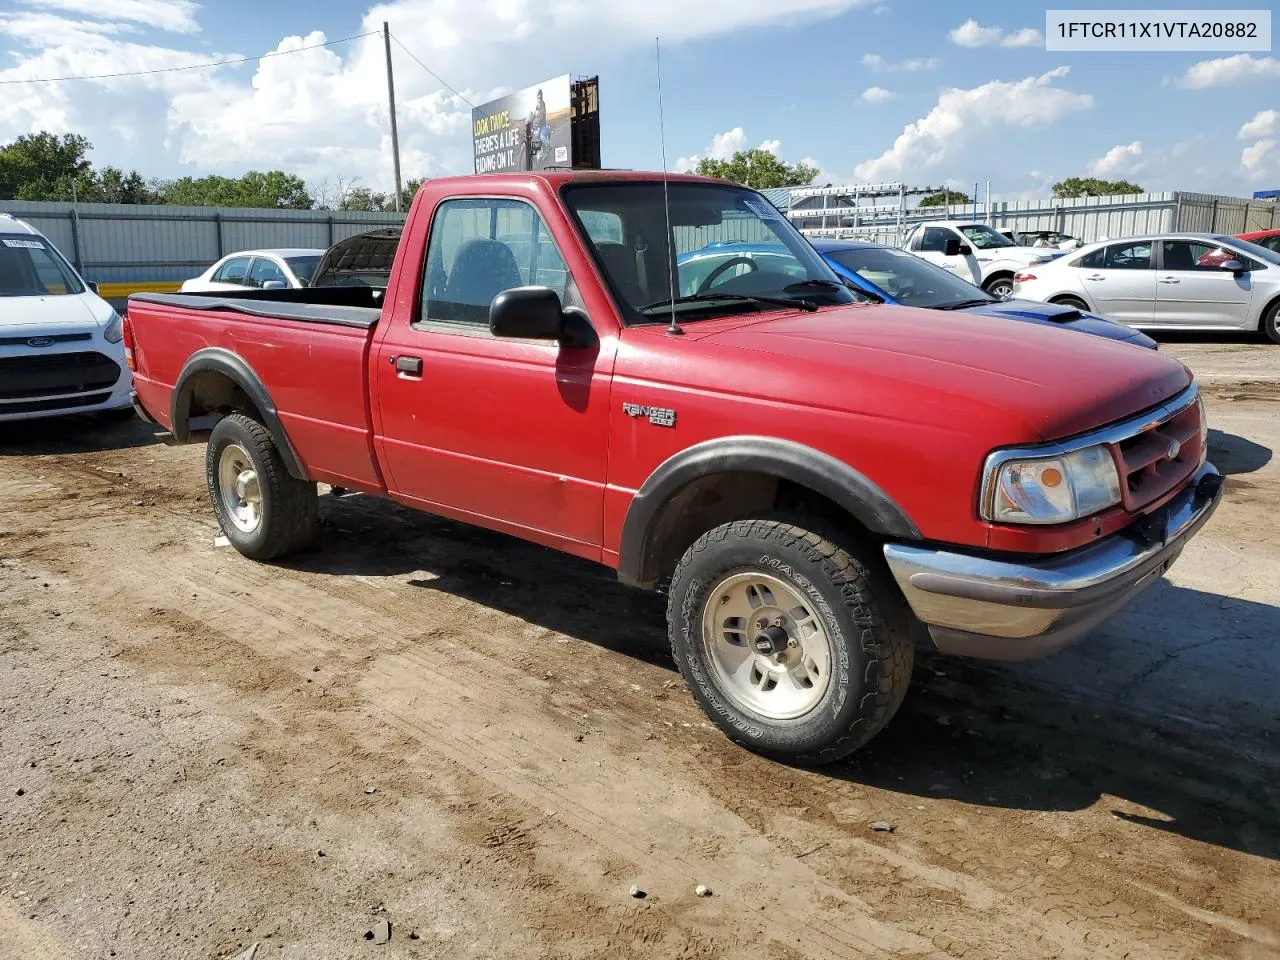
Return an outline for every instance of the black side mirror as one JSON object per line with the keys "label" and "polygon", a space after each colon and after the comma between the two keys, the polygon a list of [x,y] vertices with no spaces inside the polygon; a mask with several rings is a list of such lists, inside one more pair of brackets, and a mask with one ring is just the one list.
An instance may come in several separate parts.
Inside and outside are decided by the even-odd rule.
{"label": "black side mirror", "polygon": [[1219,269],[1237,274],[1246,272],[1246,268],[1242,262],[1235,259],[1230,259],[1219,264]]}
{"label": "black side mirror", "polygon": [[99,290],[98,284],[94,281],[90,281],[86,280],[85,283],[87,288],[94,294],[98,294]]}
{"label": "black side mirror", "polygon": [[956,256],[960,255],[961,249],[961,243],[958,238],[953,237],[946,239],[943,252],[945,256]]}
{"label": "black side mirror", "polygon": [[565,333],[566,319],[564,310],[558,294],[548,287],[528,286],[509,289],[502,292],[492,301],[489,313],[489,328],[494,337],[561,341]]}
{"label": "black side mirror", "polygon": [[958,249],[958,254],[961,256],[968,256],[972,255],[973,251],[972,247],[968,244],[961,242]]}

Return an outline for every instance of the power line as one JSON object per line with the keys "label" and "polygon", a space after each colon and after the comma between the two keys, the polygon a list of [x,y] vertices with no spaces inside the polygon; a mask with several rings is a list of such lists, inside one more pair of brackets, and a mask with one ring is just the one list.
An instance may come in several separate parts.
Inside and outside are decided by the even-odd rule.
{"label": "power line", "polygon": [[371,31],[365,33],[309,45],[289,50],[273,51],[259,56],[237,58],[172,67],[94,75],[83,75],[47,78],[15,79],[0,80],[0,84],[49,83],[68,81],[95,80],[139,76],[199,69],[261,61],[265,59],[348,42],[366,37],[377,35],[381,31]]}
{"label": "power line", "polygon": [[391,36],[392,40],[421,67],[431,76],[458,98],[468,105],[474,108],[474,104],[465,97],[433,71],[392,33]]}

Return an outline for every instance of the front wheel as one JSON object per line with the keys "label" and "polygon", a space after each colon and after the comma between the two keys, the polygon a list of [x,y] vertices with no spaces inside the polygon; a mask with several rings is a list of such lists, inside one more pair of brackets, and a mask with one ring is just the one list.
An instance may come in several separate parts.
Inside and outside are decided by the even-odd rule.
{"label": "front wheel", "polygon": [[270,560],[305,546],[313,536],[317,521],[317,497],[315,485],[290,476],[267,428],[247,415],[233,413],[218,421],[211,433],[206,453],[207,481],[213,506],[223,531],[229,541],[241,554],[256,560]]}
{"label": "front wheel", "polygon": [[724,524],[703,535],[683,556],[672,579],[667,622],[674,656],[688,686],[702,708],[731,739],[755,751],[797,763],[830,763],[860,748],[887,724],[905,696],[914,657],[906,605],[875,553],[844,545],[785,519],[755,519]]}

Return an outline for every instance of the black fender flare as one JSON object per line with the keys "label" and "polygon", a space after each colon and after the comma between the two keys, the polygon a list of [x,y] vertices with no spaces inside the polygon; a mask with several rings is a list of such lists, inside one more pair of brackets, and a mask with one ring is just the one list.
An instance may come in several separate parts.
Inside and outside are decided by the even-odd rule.
{"label": "black fender flare", "polygon": [[618,578],[625,584],[644,587],[656,583],[660,575],[652,536],[655,523],[670,498],[689,483],[701,477],[722,472],[754,472],[777,477],[810,489],[840,506],[871,532],[897,540],[920,540],[922,535],[904,511],[876,484],[843,461],[794,441],[764,436],[733,436],[702,442],[677,453],[658,466],[633,497],[620,536]]}
{"label": "black fender flare", "polygon": [[170,404],[171,432],[175,440],[184,443],[190,439],[190,408],[193,392],[193,379],[201,373],[214,372],[225,376],[239,386],[253,403],[264,426],[268,431],[290,475],[305,482],[309,478],[279,419],[277,410],[260,377],[242,357],[225,348],[211,347],[197,351],[185,363],[172,391]]}

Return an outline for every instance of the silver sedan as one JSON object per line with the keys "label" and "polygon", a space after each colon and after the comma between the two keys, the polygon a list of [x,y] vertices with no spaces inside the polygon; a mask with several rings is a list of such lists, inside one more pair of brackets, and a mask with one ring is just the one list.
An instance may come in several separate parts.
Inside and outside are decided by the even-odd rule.
{"label": "silver sedan", "polygon": [[1051,261],[1026,268],[1014,277],[1013,297],[1070,305],[1134,327],[1171,330],[1261,330],[1280,344],[1280,253],[1233,237],[1213,234],[1179,233],[1098,242]]}

